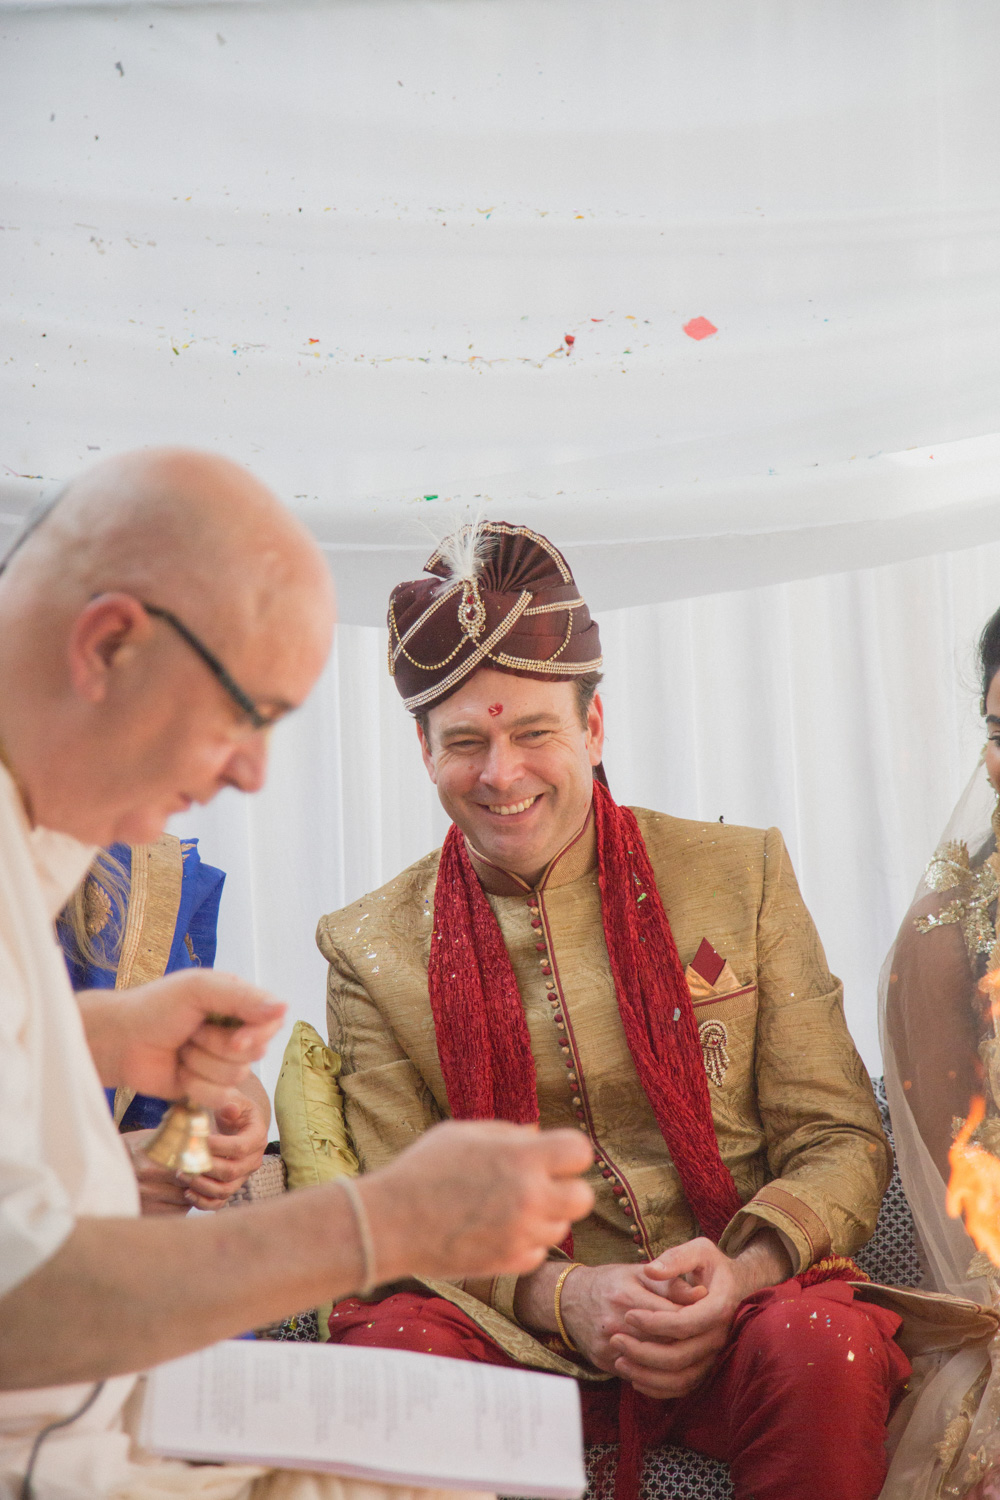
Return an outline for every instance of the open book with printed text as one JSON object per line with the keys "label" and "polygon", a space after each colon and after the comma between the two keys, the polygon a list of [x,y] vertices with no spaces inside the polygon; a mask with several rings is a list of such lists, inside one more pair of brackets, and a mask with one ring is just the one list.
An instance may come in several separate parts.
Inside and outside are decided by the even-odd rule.
{"label": "open book with printed text", "polygon": [[576,1500],[585,1489],[579,1392],[573,1379],[409,1352],[362,1347],[234,1340],[221,1343],[151,1371],[143,1407],[141,1443],[156,1455],[204,1461],[251,1463],[328,1472],[407,1486],[487,1491],[552,1500]]}

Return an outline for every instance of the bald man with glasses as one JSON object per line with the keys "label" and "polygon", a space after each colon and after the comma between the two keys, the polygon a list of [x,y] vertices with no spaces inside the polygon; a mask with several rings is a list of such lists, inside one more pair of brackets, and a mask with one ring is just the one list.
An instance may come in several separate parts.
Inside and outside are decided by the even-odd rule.
{"label": "bald man with glasses", "polygon": [[[264,783],[269,728],[307,696],[329,651],[334,615],[333,590],[323,558],[303,528],[247,472],[217,457],[163,449],[107,462],[72,484],[23,537],[0,571],[0,1494],[130,1499],[154,1493],[244,1497],[250,1480],[244,1472],[144,1463],[123,1430],[123,1406],[139,1370],[367,1285],[414,1275],[440,1277],[530,1271],[593,1204],[580,1178],[591,1152],[572,1130],[543,1134],[498,1124],[447,1124],[350,1190],[333,1183],[220,1216],[140,1219],[134,1175],[107,1108],[102,1086],[122,1086],[219,1110],[233,1098],[282,1020],[284,1006],[232,976],[192,969],[135,989],[73,995],[51,924],[102,845],[153,842],[170,817],[230,786],[252,793]],[[256,1478],[254,1500],[278,1484],[282,1498],[295,1496],[293,1476]],[[337,1496],[341,1482],[328,1477],[307,1493]],[[218,1016],[239,1019],[238,1029],[215,1024]]]}

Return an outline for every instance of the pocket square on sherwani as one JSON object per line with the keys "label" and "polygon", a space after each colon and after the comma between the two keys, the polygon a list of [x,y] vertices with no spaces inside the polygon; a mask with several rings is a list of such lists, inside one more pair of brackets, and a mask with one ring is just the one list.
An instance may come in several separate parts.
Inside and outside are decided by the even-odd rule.
{"label": "pocket square on sherwani", "polygon": [[721,956],[707,939],[703,939],[694,958],[685,970],[685,975],[693,1001],[701,1000],[724,995],[741,988],[741,984],[727,960]]}

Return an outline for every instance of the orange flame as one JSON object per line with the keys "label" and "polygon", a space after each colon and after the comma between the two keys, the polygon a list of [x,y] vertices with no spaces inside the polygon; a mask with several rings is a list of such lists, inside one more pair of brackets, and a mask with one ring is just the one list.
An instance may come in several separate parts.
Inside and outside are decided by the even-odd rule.
{"label": "orange flame", "polygon": [[949,1151],[951,1172],[946,1201],[947,1213],[954,1218],[963,1217],[967,1231],[978,1249],[984,1252],[994,1264],[1000,1266],[1000,1160],[981,1147],[971,1142],[971,1137],[984,1118],[986,1102],[980,1095],[971,1100],[968,1116]]}
{"label": "orange flame", "polygon": [[984,997],[988,996],[990,1013],[994,1023],[1000,1022],[1000,968],[986,973],[979,982],[978,987],[979,991]]}

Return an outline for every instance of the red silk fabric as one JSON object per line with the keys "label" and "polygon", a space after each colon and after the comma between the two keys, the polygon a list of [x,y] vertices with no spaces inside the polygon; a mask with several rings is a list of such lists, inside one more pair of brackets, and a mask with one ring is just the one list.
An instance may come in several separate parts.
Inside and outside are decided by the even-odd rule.
{"label": "red silk fabric", "polygon": [[[623,1027],[636,1068],[702,1233],[716,1242],[742,1202],[719,1152],[694,1010],[675,943],[639,827],[631,811],[618,806],[603,785],[595,781],[594,804],[599,880],[604,933]],[[462,833],[452,824],[443,847],[436,886],[428,980],[438,1048],[452,1116],[457,1119],[499,1119],[522,1123],[538,1122],[539,1114],[534,1063],[520,993],[498,924],[472,866]]]}
{"label": "red silk fabric", "polygon": [[[884,1425],[910,1374],[910,1365],[893,1339],[900,1318],[878,1307],[855,1302],[851,1287],[832,1281],[805,1289],[796,1279],[753,1295],[739,1306],[727,1343],[709,1377],[688,1397],[663,1402],[640,1396],[619,1380],[581,1387],[585,1442],[619,1444],[614,1500],[638,1500],[644,1449],[669,1442],[729,1463],[737,1500],[876,1500],[885,1476]],[[512,1367],[518,1364],[455,1305],[426,1293],[399,1293],[373,1305],[350,1299],[335,1306],[330,1318],[331,1342],[406,1349]]]}

